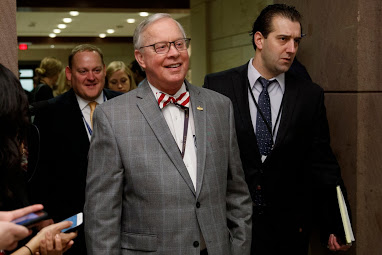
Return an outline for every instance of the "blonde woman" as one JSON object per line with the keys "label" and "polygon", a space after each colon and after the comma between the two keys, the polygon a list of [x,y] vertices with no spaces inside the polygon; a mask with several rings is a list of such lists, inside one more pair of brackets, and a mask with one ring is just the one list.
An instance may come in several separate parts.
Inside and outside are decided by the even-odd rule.
{"label": "blonde woman", "polygon": [[39,85],[32,91],[33,95],[32,101],[35,102],[41,101],[53,98],[53,87],[56,85],[59,75],[63,68],[61,61],[53,57],[45,57],[41,62],[39,67],[35,69],[35,72],[39,82]]}
{"label": "blonde woman", "polygon": [[112,90],[120,92],[125,93],[132,90],[136,88],[136,84],[133,78],[133,75],[130,69],[121,61],[112,61],[108,66],[106,72],[107,83],[107,87]]}

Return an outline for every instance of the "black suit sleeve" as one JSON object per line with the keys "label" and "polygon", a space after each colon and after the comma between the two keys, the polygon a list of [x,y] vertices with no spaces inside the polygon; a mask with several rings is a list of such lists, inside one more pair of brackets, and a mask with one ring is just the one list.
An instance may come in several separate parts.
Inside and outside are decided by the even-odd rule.
{"label": "black suit sleeve", "polygon": [[347,198],[347,193],[341,175],[340,167],[330,145],[330,135],[328,122],[326,112],[326,108],[324,104],[324,93],[322,90],[315,121],[313,142],[312,149],[312,176],[315,189],[313,190],[314,206],[316,207],[314,211],[317,214],[321,228],[321,240],[323,245],[327,245],[328,239],[330,234],[336,234],[342,240],[344,240],[344,232],[337,199],[336,190],[336,186],[340,185],[343,192],[348,209],[350,214],[350,207]]}

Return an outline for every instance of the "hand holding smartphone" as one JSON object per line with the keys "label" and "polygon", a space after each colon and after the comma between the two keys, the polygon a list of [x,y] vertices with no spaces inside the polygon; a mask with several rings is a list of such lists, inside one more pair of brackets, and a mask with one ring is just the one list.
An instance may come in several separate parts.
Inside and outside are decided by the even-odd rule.
{"label": "hand holding smartphone", "polygon": [[70,221],[74,223],[68,228],[62,230],[61,232],[68,232],[69,230],[73,231],[79,226],[83,223],[83,213],[81,212],[68,218],[63,221]]}
{"label": "hand holding smartphone", "polygon": [[17,218],[11,221],[12,222],[16,224],[26,226],[24,227],[29,227],[32,225],[48,218],[48,214],[45,211],[41,210],[36,212],[35,212],[27,214],[27,215]]}

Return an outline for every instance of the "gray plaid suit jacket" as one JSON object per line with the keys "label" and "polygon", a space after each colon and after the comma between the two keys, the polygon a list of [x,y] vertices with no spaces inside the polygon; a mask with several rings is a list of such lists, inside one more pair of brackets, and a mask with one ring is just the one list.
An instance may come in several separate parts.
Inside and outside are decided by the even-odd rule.
{"label": "gray plaid suit jacket", "polygon": [[195,190],[179,150],[157,103],[154,95],[146,80],[142,86],[124,95],[108,101],[97,107],[93,117],[94,129],[90,149],[86,189],[85,218],[85,232],[89,255],[98,254],[163,254],[196,255],[200,253],[200,230],[205,240],[209,255],[245,255],[250,253],[252,216],[252,204],[247,185],[244,178],[235,131],[232,105],[228,98],[215,92],[186,83],[189,90],[195,126],[197,150],[197,186]]}

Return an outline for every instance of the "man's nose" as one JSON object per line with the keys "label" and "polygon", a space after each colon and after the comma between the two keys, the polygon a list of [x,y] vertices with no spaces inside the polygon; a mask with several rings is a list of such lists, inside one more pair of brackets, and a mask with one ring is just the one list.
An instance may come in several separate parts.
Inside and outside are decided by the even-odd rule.
{"label": "man's nose", "polygon": [[170,44],[169,49],[168,56],[179,56],[180,54],[179,50],[177,48],[176,50],[175,43],[173,42],[171,43]]}
{"label": "man's nose", "polygon": [[295,42],[293,39],[289,41],[287,45],[287,52],[290,53],[296,53],[298,48],[298,44],[299,43]]}
{"label": "man's nose", "polygon": [[90,80],[94,80],[95,78],[95,77],[94,73],[90,71],[89,73],[88,71],[87,79]]}

